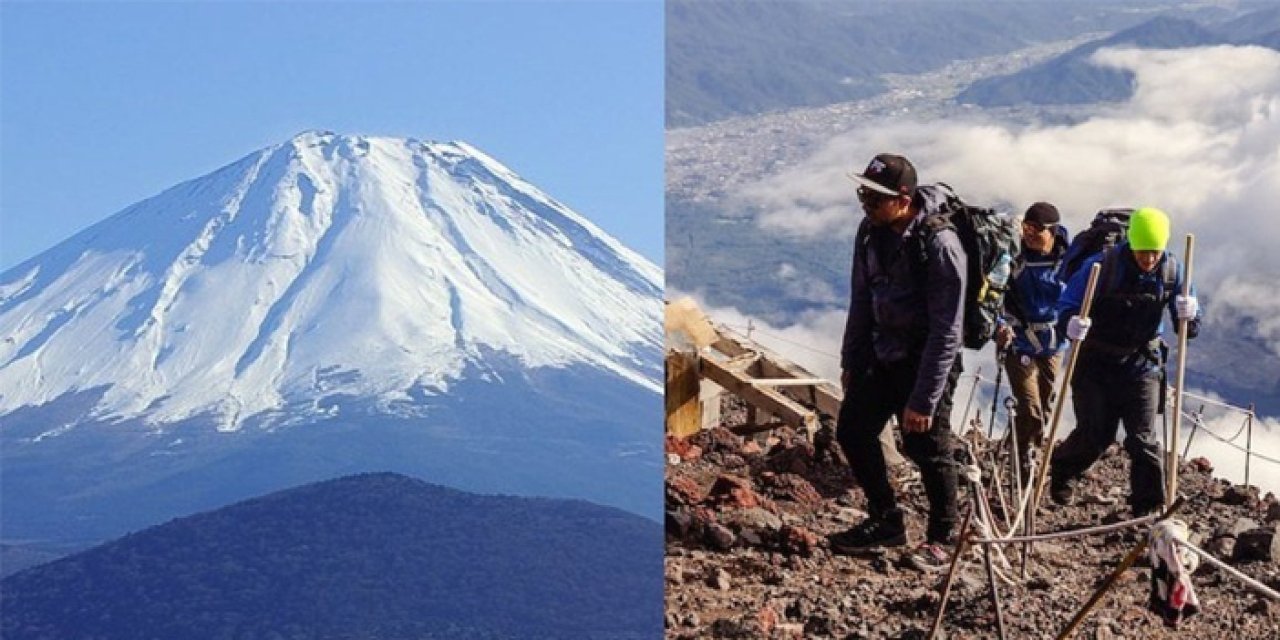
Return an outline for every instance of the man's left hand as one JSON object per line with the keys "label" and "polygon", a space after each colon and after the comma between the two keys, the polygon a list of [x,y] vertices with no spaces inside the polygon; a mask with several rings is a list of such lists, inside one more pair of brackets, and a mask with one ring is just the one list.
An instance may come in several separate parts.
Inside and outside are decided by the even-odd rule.
{"label": "man's left hand", "polygon": [[916,412],[910,408],[905,408],[903,416],[903,422],[902,427],[905,432],[917,433],[921,433],[929,431],[931,423],[931,416]]}
{"label": "man's left hand", "polygon": [[1184,296],[1180,295],[1175,298],[1176,313],[1179,320],[1192,320],[1196,318],[1199,310],[1198,301],[1195,296]]}

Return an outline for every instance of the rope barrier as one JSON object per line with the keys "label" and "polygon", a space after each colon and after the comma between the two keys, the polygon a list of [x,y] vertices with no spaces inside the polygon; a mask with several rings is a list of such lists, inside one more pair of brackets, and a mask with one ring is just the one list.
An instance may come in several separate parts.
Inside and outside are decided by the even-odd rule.
{"label": "rope barrier", "polygon": [[1252,451],[1235,443],[1229,441],[1205,428],[1204,433],[1224,444],[1239,451],[1247,453],[1252,457],[1256,458],[1276,464],[1280,464],[1280,459],[1273,458],[1257,452]]}
{"label": "rope barrier", "polygon": [[1230,566],[1203,550],[1188,542],[1175,538],[1173,542],[1195,553],[1203,559],[1216,567],[1239,579],[1260,592],[1275,600],[1280,600],[1280,594],[1261,583]]}
{"label": "rope barrier", "polygon": [[[1251,411],[1246,407],[1241,407],[1227,403],[1223,401],[1199,395],[1189,391],[1184,391],[1183,396],[1193,398],[1202,402],[1223,408],[1230,409],[1243,413],[1250,413]],[[1177,389],[1171,384],[1169,388],[1170,393],[1176,393]]]}
{"label": "rope barrier", "polygon": [[1158,514],[1152,514],[1143,517],[1106,525],[1101,525],[1087,528],[1016,537],[976,539],[971,542],[975,544],[1007,544],[1027,542],[1036,542],[1104,533],[1148,523],[1159,518]]}

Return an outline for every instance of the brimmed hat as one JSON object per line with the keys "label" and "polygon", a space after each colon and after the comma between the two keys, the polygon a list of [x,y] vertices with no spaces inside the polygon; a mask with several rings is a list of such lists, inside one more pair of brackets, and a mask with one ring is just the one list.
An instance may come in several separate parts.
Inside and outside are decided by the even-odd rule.
{"label": "brimmed hat", "polygon": [[870,163],[862,174],[848,173],[848,177],[864,187],[879,193],[892,196],[913,195],[917,184],[917,176],[915,168],[905,157],[892,154],[878,154]]}

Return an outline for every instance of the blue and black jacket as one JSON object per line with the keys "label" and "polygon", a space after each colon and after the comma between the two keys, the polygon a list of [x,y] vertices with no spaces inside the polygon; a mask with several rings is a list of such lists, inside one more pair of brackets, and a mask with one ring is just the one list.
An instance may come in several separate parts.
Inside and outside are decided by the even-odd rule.
{"label": "blue and black jacket", "polygon": [[998,325],[1012,327],[1014,334],[1012,346],[1015,353],[1032,357],[1047,357],[1058,353],[1066,344],[1058,328],[1058,303],[1066,285],[1060,278],[1062,260],[1068,245],[1066,230],[1060,225],[1055,227],[1054,245],[1048,254],[1041,254],[1024,247],[1014,263],[1010,286],[1004,301],[1004,313],[997,319]]}
{"label": "blue and black jacket", "polygon": [[[1081,309],[1090,269],[1095,262],[1103,264],[1090,314],[1092,326],[1083,344],[1081,354],[1082,360],[1117,365],[1135,375],[1142,375],[1162,365],[1158,352],[1162,349],[1163,317],[1166,312],[1175,325],[1177,321],[1176,296],[1180,294],[1183,286],[1181,266],[1173,255],[1166,250],[1153,271],[1144,273],[1137,267],[1130,245],[1126,241],[1105,252],[1089,258],[1071,278],[1058,304],[1059,332],[1064,334],[1067,321]],[[1188,324],[1188,338],[1197,337],[1203,314],[1202,308]],[[1190,294],[1195,295],[1194,285]]]}

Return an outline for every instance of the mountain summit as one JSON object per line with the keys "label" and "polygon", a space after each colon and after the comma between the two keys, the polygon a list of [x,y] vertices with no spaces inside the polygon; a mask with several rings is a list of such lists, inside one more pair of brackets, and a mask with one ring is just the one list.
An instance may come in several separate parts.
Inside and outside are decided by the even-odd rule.
{"label": "mountain summit", "polygon": [[0,276],[0,456],[6,533],[63,536],[66,519],[91,526],[80,537],[93,541],[169,517],[290,486],[360,471],[397,471],[470,490],[582,498],[656,515],[660,508],[656,430],[661,414],[661,269],[469,144],[307,132],[131,206]]}
{"label": "mountain summit", "polygon": [[659,344],[660,269],[489,157],[468,145],[308,132],[136,204],[2,275],[0,290],[0,413],[49,402],[71,391],[106,387],[93,409],[94,417],[111,421],[139,417],[154,425],[205,415],[227,430],[257,418],[269,424],[305,422],[331,410],[329,399],[350,395],[376,399],[389,410],[404,411],[413,397],[446,393],[469,365],[487,371],[486,353],[506,353],[530,368],[583,362],[658,391],[655,368],[641,353]]}

